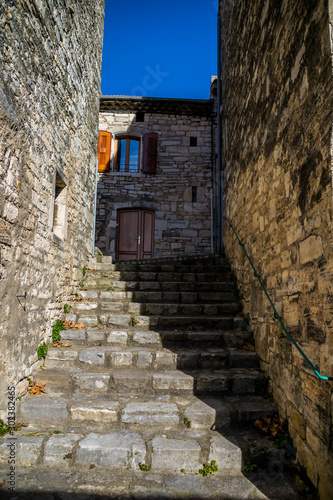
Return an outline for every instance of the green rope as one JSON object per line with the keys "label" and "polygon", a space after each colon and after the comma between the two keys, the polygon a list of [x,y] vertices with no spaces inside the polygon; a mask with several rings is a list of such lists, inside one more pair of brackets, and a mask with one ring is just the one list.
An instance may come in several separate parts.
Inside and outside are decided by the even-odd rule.
{"label": "green rope", "polygon": [[225,217],[223,217],[227,222],[234,233],[248,260],[254,272],[254,276],[258,279],[259,283],[263,290],[274,312],[274,318],[278,320],[283,330],[286,335],[296,348],[302,356],[319,379],[327,381],[333,380],[333,377],[322,376],[315,368],[314,366],[287,330],[280,317],[277,311],[260,278],[249,256],[246,251],[244,246],[242,243],[230,221]]}

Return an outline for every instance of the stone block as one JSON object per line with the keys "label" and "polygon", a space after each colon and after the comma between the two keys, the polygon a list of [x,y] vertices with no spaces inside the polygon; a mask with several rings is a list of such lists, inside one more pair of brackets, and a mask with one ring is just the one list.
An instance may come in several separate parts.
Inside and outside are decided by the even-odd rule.
{"label": "stone block", "polygon": [[308,262],[314,261],[323,255],[323,251],[322,238],[319,236],[312,235],[307,238],[304,241],[300,242],[300,264],[304,264]]}
{"label": "stone block", "polygon": [[199,374],[197,382],[197,390],[200,392],[225,392],[229,390],[230,383],[229,378],[226,373],[217,372],[215,373],[203,373]]}
{"label": "stone block", "polygon": [[153,359],[153,357],[151,353],[147,352],[139,352],[137,355],[137,359],[136,366],[139,368],[146,368],[151,367]]}
{"label": "stone block", "polygon": [[76,302],[75,305],[75,309],[78,311],[91,311],[97,309],[98,305],[98,303],[96,302],[85,302],[81,301],[83,302]]}
{"label": "stone block", "polygon": [[148,402],[144,403],[130,403],[123,410],[121,419],[123,423],[135,423],[143,425],[153,425],[168,426],[177,425],[179,422],[179,414],[177,406],[172,403]]}
{"label": "stone block", "polygon": [[73,361],[77,359],[78,355],[78,351],[74,350],[61,350],[57,348],[49,348],[46,360],[47,363],[49,360],[58,361]]}
{"label": "stone block", "polygon": [[194,386],[194,378],[191,376],[175,370],[170,370],[158,373],[153,375],[153,388],[157,390],[192,391]]}
{"label": "stone block", "polygon": [[44,464],[49,465],[61,466],[68,467],[68,460],[64,457],[69,454],[73,454],[73,449],[77,443],[83,436],[79,434],[68,434],[66,435],[54,435],[49,438],[46,444],[44,452]]}
{"label": "stone block", "polygon": [[98,318],[97,315],[86,315],[84,316],[79,316],[77,320],[78,323],[83,323],[85,327],[88,327],[97,326],[98,322]]}
{"label": "stone block", "polygon": [[128,339],[127,332],[125,331],[116,330],[112,330],[107,336],[107,343],[117,344],[122,345],[126,345]]}
{"label": "stone block", "polygon": [[[90,291],[80,290],[80,291],[79,295],[83,297],[85,299],[97,299],[98,297],[98,293],[95,291]],[[77,303],[75,303],[75,308],[77,305]]]}
{"label": "stone block", "polygon": [[85,341],[85,329],[67,329],[69,330],[64,330],[60,332],[61,338],[62,341],[66,340],[67,341]]}
{"label": "stone block", "polygon": [[127,315],[115,315],[109,316],[107,320],[109,325],[111,325],[117,328],[118,327],[128,327],[130,323],[131,316],[129,314]]}
{"label": "stone block", "polygon": [[132,431],[119,431],[102,435],[91,433],[79,443],[77,454],[79,462],[90,465],[92,464],[99,465],[110,468],[117,468],[126,467],[137,468],[140,462],[145,462],[146,452],[146,447],[143,438],[138,434]]}
{"label": "stone block", "polygon": [[92,392],[92,393],[96,392],[100,393],[101,392],[107,392],[110,380],[110,375],[101,373],[88,373],[82,372],[84,373],[75,374],[73,377],[73,384],[75,392]]}
{"label": "stone block", "polygon": [[86,330],[87,340],[89,342],[103,342],[104,340],[104,333],[102,330],[98,329],[88,329]]}
{"label": "stone block", "polygon": [[148,372],[140,370],[130,369],[132,370],[127,369],[125,370],[119,369],[113,371],[113,381],[115,386],[118,391],[122,391],[132,393],[140,393],[140,391],[146,391],[150,383],[151,376]]}
{"label": "stone block", "polygon": [[189,440],[169,439],[163,436],[156,436],[152,442],[152,470],[171,471],[180,471],[180,469],[184,469],[189,472],[192,471],[192,472],[196,471],[200,468],[199,457],[201,449],[198,443],[194,440]]}
{"label": "stone block", "polygon": [[39,397],[32,397],[28,396],[22,403],[19,410],[20,420],[24,422],[29,422],[35,424],[51,425],[62,424],[66,420],[68,415],[67,408],[67,399],[60,397],[51,398],[47,395],[43,395]]}
{"label": "stone block", "polygon": [[110,401],[86,400],[81,402],[73,403],[70,408],[70,415],[73,420],[86,421],[86,420],[91,421],[98,422],[102,425],[104,424],[108,424],[117,422],[118,418],[118,411],[120,407],[119,402]]}
{"label": "stone block", "polygon": [[198,400],[186,408],[184,415],[191,423],[191,428],[195,429],[208,427],[209,428],[215,424],[216,420],[216,410],[202,401]]}
{"label": "stone block", "polygon": [[133,341],[140,345],[145,345],[156,344],[160,343],[160,337],[159,333],[151,331],[143,331],[141,332],[135,332],[133,336]]}
{"label": "stone block", "polygon": [[79,355],[79,361],[86,364],[91,365],[99,365],[103,366],[105,364],[106,350],[108,348],[99,347],[95,347],[97,348],[88,348],[81,351]]}
{"label": "stone block", "polygon": [[255,384],[255,377],[254,377],[250,375],[241,374],[237,375],[236,373],[233,378],[232,389],[235,395],[236,394],[254,394],[256,389]]}
{"label": "stone block", "polygon": [[114,367],[120,367],[131,366],[132,364],[133,357],[131,352],[112,352],[110,356],[111,365]]}
{"label": "stone block", "polygon": [[[16,465],[27,466],[34,465],[38,460],[40,456],[43,442],[43,437],[29,437],[24,436],[16,437],[15,435],[15,439],[8,437],[4,439],[0,446],[0,461],[7,464],[9,459],[15,459]],[[8,470],[9,472],[9,465]]]}
{"label": "stone block", "polygon": [[158,368],[166,367],[170,368],[175,367],[175,362],[174,355],[172,352],[168,351],[156,351],[154,366]]}
{"label": "stone block", "polygon": [[217,463],[218,469],[223,471],[228,470],[236,470],[240,472],[242,469],[242,454],[241,450],[238,445],[235,444],[235,440],[233,437],[229,438],[220,435],[218,436],[213,436],[211,439],[210,451],[209,456],[209,463],[214,459]]}

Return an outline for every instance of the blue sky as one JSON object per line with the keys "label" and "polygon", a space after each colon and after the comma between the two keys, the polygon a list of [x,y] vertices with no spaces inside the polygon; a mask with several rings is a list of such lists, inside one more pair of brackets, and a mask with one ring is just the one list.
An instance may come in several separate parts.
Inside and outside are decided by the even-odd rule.
{"label": "blue sky", "polygon": [[209,99],[210,77],[216,73],[216,36],[217,0],[106,0],[106,10],[102,67],[102,94],[107,95],[143,95],[151,97],[171,97]]}

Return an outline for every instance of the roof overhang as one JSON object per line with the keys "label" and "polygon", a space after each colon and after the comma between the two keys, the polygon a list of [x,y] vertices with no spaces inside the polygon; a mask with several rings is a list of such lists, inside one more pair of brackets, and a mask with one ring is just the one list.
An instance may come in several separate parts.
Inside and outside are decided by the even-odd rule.
{"label": "roof overhang", "polygon": [[100,112],[117,112],[121,113],[134,112],[141,112],[157,114],[163,114],[186,115],[204,117],[210,117],[213,112],[213,100],[166,98],[139,97],[123,96],[100,96]]}

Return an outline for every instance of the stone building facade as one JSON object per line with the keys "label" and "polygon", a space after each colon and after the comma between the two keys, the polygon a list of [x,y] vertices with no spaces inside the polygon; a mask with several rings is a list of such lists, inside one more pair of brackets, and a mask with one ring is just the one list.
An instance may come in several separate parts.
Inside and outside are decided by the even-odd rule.
{"label": "stone building facade", "polygon": [[[211,221],[212,171],[212,158],[213,150],[212,137],[213,101],[202,100],[111,97],[101,98],[100,130],[109,133],[109,164],[98,176],[98,195],[96,225],[96,244],[105,255],[112,255],[115,259],[145,257],[163,257],[190,254],[210,253],[212,246]],[[123,232],[128,230],[126,223],[126,216],[139,221],[141,210],[145,218],[150,211],[151,221],[148,229],[143,226],[133,232],[133,243],[124,240]],[[154,139],[156,147],[153,170],[147,171],[145,164],[151,135]],[[135,164],[128,166],[125,159],[126,138],[135,149],[132,156]],[[124,159],[120,160],[122,146]],[[139,255],[140,245],[145,247]],[[132,253],[128,253],[126,249],[132,249]]]}
{"label": "stone building facade", "polygon": [[[221,0],[220,7],[222,26],[222,61],[223,110],[222,120],[224,183],[224,211],[243,242],[286,327],[322,375],[333,376],[333,322],[332,157],[332,52],[331,35],[332,1],[301,2],[260,0],[248,1]],[[262,366],[270,378],[273,394],[282,416],[287,418],[300,463],[305,466],[310,479],[317,486],[323,499],[333,498],[332,382],[319,380],[274,320],[272,310],[231,230],[225,224],[224,231],[225,247],[238,280],[245,312],[249,313]]]}
{"label": "stone building facade", "polygon": [[6,417],[7,385],[16,385],[18,398],[26,389],[26,379],[39,364],[36,351],[39,345],[50,338],[50,327],[55,318],[60,318],[62,303],[74,290],[91,253],[93,241],[93,222],[100,77],[104,14],[104,1],[76,2],[61,0],[9,0],[0,4],[0,209],[0,418]]}

